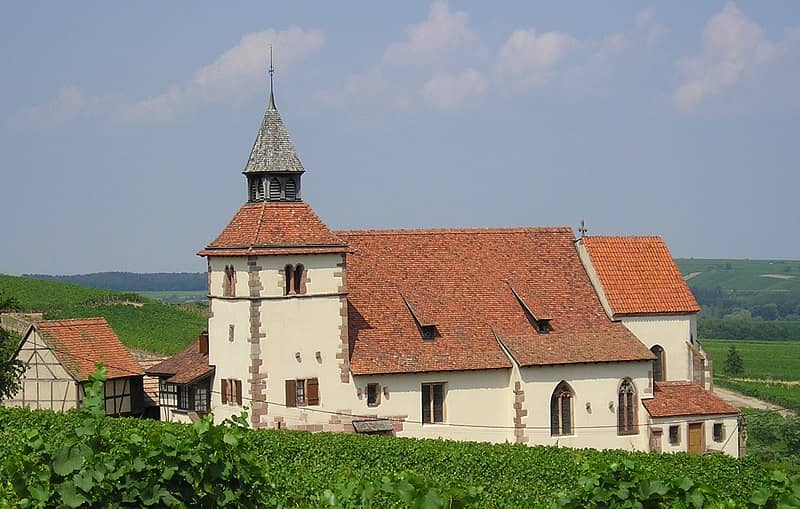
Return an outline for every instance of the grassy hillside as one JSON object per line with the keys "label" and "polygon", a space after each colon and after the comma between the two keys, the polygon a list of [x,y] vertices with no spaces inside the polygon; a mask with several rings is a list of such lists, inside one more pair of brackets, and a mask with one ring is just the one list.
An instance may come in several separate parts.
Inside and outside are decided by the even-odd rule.
{"label": "grassy hillside", "polygon": [[695,274],[687,281],[692,287],[701,288],[721,288],[727,290],[760,291],[800,291],[800,261],[777,260],[773,261],[766,260],[700,259],[691,258],[675,260],[684,276]]}
{"label": "grassy hillside", "polygon": [[800,341],[757,341],[704,339],[700,341],[704,349],[711,354],[714,364],[714,368],[717,373],[724,374],[724,365],[730,346],[734,346],[742,359],[745,371],[741,378],[784,380],[796,381],[800,380]]}
{"label": "grassy hillside", "polygon": [[0,289],[4,294],[16,297],[22,310],[43,312],[47,319],[105,317],[125,345],[160,353],[173,354],[180,351],[206,327],[206,318],[199,312],[164,304],[137,294],[90,288],[69,284],[4,275],[0,275]]}

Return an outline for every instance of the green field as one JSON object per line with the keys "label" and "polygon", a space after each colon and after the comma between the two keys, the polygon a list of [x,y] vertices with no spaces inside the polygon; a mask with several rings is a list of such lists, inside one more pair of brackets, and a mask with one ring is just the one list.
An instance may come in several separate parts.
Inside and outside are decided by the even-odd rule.
{"label": "green field", "polygon": [[178,304],[185,303],[204,302],[207,298],[207,291],[174,291],[167,290],[163,291],[137,291],[138,294],[148,298],[155,299],[167,304]]}
{"label": "green field", "polygon": [[691,258],[675,259],[677,264],[683,276],[698,273],[687,281],[692,287],[703,288],[711,288],[718,287],[731,290],[758,291],[800,291],[800,261],[778,260],[697,259]]}
{"label": "green field", "polygon": [[165,354],[176,354],[196,338],[207,325],[207,321],[200,311],[165,304],[159,301],[143,297],[137,294],[90,288],[69,284],[4,275],[0,275],[0,291],[6,295],[16,297],[22,310],[43,312],[46,319],[101,317],[106,318],[123,343],[127,346]]}
{"label": "green field", "polygon": [[716,374],[724,375],[724,365],[730,346],[735,346],[737,351],[742,358],[745,371],[741,378],[784,380],[800,380],[800,341],[762,341],[702,339],[700,341],[703,347],[711,356],[714,362],[714,370]]}

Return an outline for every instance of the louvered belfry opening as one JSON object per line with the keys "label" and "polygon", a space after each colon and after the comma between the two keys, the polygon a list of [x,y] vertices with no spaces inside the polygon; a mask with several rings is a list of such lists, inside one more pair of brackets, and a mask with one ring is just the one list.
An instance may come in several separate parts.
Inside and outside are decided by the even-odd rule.
{"label": "louvered belfry opening", "polygon": [[281,188],[280,181],[274,177],[269,180],[269,201],[281,201]]}
{"label": "louvered belfry opening", "polygon": [[290,176],[286,181],[284,191],[284,196],[286,201],[296,201],[297,197],[296,186],[294,179]]}

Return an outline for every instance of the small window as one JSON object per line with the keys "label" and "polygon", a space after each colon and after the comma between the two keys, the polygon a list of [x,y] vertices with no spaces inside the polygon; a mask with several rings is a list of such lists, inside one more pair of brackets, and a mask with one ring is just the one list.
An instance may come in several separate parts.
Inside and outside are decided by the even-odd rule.
{"label": "small window", "polygon": [[293,283],[294,277],[294,267],[291,265],[286,265],[284,269],[284,295],[290,295],[294,293],[294,287]]}
{"label": "small window", "polygon": [[444,423],[444,409],[445,387],[445,383],[424,383],[422,386],[422,420],[423,424]]}
{"label": "small window", "polygon": [[538,333],[545,334],[549,333],[551,330],[550,320],[543,319],[535,321],[536,325],[536,329]]}
{"label": "small window", "polygon": [[231,297],[235,296],[235,271],[232,265],[226,265],[224,269],[223,292],[223,296],[227,297]]}
{"label": "small window", "polygon": [[189,391],[188,386],[184,385],[179,385],[178,389],[177,408],[183,410],[190,410]]}
{"label": "small window", "polygon": [[201,384],[193,387],[194,396],[193,398],[194,402],[193,409],[198,412],[208,412],[210,407],[210,390],[209,392],[208,382],[204,382]]}
{"label": "small window", "polygon": [[229,336],[228,338],[229,342],[233,342],[234,340],[235,330],[235,326],[232,324],[230,324],[229,327]]}
{"label": "small window", "polygon": [[222,404],[233,404],[241,406],[242,404],[242,384],[241,380],[235,379],[221,379],[221,394]]}
{"label": "small window", "polygon": [[305,272],[303,264],[297,264],[294,269],[294,280],[293,289],[295,294],[300,295],[306,293],[305,284]]}
{"label": "small window", "polygon": [[625,379],[620,386],[618,394],[618,405],[617,409],[618,425],[618,434],[634,434],[638,433],[638,427],[636,423],[637,409],[637,400],[635,387],[630,379]]}
{"label": "small window", "polygon": [[714,442],[722,442],[725,437],[724,423],[713,423],[713,438]]}
{"label": "small window", "polygon": [[168,407],[176,407],[178,404],[178,386],[172,383],[168,383],[163,380],[160,382],[159,393],[159,402],[161,406]]}
{"label": "small window", "polygon": [[380,403],[380,385],[376,383],[369,383],[366,388],[367,396],[367,405],[370,407],[377,407]]}
{"label": "small window", "polygon": [[317,378],[311,378],[307,379],[291,379],[285,381],[286,407],[307,406],[314,406],[319,405],[319,383]]}
{"label": "small window", "polygon": [[572,402],[574,398],[574,393],[569,385],[563,380],[556,388],[551,397],[551,435],[556,436],[573,434]]}
{"label": "small window", "polygon": [[437,329],[435,325],[424,325],[420,327],[423,340],[434,340],[438,335]]}
{"label": "small window", "polygon": [[677,425],[671,425],[669,428],[669,444],[675,446],[680,445],[680,427]]}

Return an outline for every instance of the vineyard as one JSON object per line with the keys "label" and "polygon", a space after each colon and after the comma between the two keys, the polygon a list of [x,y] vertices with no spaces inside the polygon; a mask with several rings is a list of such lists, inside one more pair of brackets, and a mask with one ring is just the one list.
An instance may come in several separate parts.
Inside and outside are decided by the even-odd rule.
{"label": "vineyard", "polygon": [[167,354],[177,354],[206,327],[206,319],[199,308],[172,306],[132,293],[90,288],[64,283],[31,279],[0,274],[0,290],[5,295],[15,297],[22,311],[42,311],[46,319],[104,317],[126,346]]}
{"label": "vineyard", "polygon": [[389,437],[297,432],[282,430],[249,431],[234,422],[216,426],[206,419],[193,425],[129,419],[116,419],[76,412],[67,414],[0,408],[0,438],[6,446],[0,450],[0,495],[9,507],[97,506],[112,507],[138,507],[146,505],[165,507],[458,507],[613,507],[640,501],[627,507],[707,507],[719,503],[727,507],[776,507],[776,501],[800,503],[800,478],[791,478],[781,471],[768,472],[757,460],[737,460],[723,455],[699,456],[654,454],[407,439]]}

